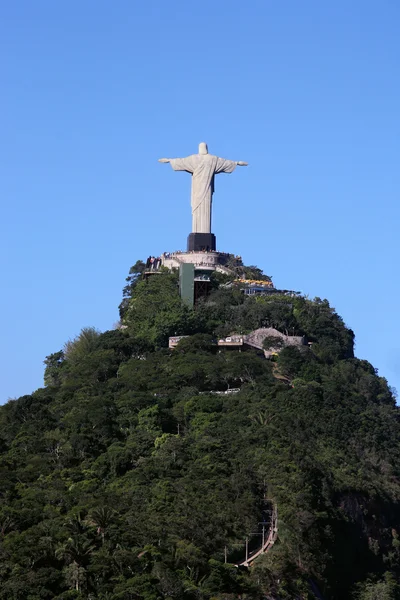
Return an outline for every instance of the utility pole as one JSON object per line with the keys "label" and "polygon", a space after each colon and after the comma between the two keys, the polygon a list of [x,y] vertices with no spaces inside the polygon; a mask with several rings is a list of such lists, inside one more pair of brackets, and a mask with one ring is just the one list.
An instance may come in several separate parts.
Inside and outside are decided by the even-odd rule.
{"label": "utility pole", "polygon": [[226,545],[224,551],[225,565],[227,562],[227,546]]}
{"label": "utility pole", "polygon": [[246,537],[246,563],[248,560],[248,537]]}

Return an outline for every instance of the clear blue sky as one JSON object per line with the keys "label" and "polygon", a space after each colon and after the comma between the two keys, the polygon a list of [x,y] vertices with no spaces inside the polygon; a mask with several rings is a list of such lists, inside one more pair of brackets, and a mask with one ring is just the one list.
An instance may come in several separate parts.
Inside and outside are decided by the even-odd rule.
{"label": "clear blue sky", "polygon": [[246,264],[257,264],[274,278],[275,285],[328,299],[356,334],[356,355],[369,360],[392,385],[400,388],[399,260],[400,120],[400,5],[398,0],[278,1],[274,0],[173,2],[24,0],[2,3],[0,10],[1,144],[0,148],[1,364],[1,401],[24,394],[42,385],[43,359],[88,325],[107,330],[118,320],[117,308],[128,269],[137,259],[184,247],[190,228],[190,177],[156,161],[160,157],[184,156],[196,152],[199,141],[207,141],[211,152],[230,159],[249,161],[249,167],[217,178],[213,227],[220,250],[241,254]]}

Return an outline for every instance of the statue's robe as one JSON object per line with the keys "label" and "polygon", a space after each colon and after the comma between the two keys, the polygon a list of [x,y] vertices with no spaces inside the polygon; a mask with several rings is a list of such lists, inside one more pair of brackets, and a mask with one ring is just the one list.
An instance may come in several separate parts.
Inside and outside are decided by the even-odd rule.
{"label": "statue's robe", "polygon": [[208,154],[195,154],[184,158],[170,159],[170,164],[175,171],[185,171],[192,174],[191,206],[192,208],[192,232],[211,233],[211,221],[212,195],[214,191],[214,175],[220,173],[232,173],[237,166],[236,162]]}

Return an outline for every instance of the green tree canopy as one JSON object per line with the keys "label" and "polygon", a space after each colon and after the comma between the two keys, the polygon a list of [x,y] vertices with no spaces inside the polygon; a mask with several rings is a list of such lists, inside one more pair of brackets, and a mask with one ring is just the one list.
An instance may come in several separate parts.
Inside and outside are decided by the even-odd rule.
{"label": "green tree canopy", "polygon": [[[400,558],[400,419],[393,393],[369,362],[353,357],[354,336],[327,301],[277,293],[256,298],[245,296],[238,287],[226,287],[227,279],[215,277],[211,294],[192,309],[180,302],[177,273],[162,272],[143,278],[143,263],[139,260],[131,271],[123,302],[123,328],[101,333],[89,327],[45,360],[45,387],[0,407],[0,600],[173,600],[243,600],[288,599],[365,600],[399,598]],[[241,352],[217,347],[219,335],[248,332],[261,327],[272,327],[287,335],[307,335],[311,347],[283,347],[275,361],[266,360],[262,351],[241,346]],[[250,570],[233,566],[244,558],[246,537],[251,551],[261,544],[263,523],[268,534],[273,506],[278,514],[277,540],[269,552],[260,556]],[[168,336],[185,335],[173,351],[168,349]]]}

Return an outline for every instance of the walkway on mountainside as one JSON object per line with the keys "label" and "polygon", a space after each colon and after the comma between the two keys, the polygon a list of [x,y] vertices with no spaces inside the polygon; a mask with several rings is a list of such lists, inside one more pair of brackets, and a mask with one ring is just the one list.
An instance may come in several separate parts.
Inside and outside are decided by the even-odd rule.
{"label": "walkway on mountainside", "polygon": [[226,275],[235,276],[236,276],[236,273],[231,269],[230,268],[223,265],[218,265],[216,270]]}
{"label": "walkway on mountainside", "polygon": [[236,564],[237,567],[243,566],[247,567],[251,566],[252,562],[258,557],[262,554],[267,553],[271,549],[275,542],[277,538],[278,534],[278,515],[277,506],[273,503],[273,507],[269,532],[267,539],[263,542],[259,548],[248,554],[248,540],[246,540],[246,556],[244,560]]}
{"label": "walkway on mountainside", "polygon": [[306,340],[305,336],[296,336],[292,335],[284,334],[275,328],[271,327],[263,328],[259,328],[252,331],[248,334],[243,336],[245,343],[254,347],[261,350],[263,349],[263,343],[266,337],[280,338],[286,346],[306,346]]}

